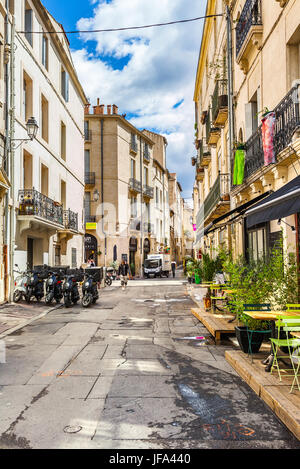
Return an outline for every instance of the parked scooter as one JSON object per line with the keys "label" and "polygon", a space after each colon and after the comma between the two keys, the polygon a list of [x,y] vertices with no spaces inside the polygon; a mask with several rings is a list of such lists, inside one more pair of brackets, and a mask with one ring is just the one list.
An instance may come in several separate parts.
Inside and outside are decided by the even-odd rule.
{"label": "parked scooter", "polygon": [[82,302],[82,306],[85,307],[89,307],[92,303],[94,304],[97,300],[99,298],[98,289],[98,283],[95,278],[94,275],[90,274],[86,274],[83,282],[82,289],[82,295],[83,293]]}
{"label": "parked scooter", "polygon": [[28,294],[28,289],[30,272],[29,271],[25,271],[21,272],[17,264],[14,265],[19,269],[13,271],[19,274],[16,278],[15,281],[15,287],[13,295],[13,300],[15,303],[19,302],[19,301],[24,298],[25,300]]}
{"label": "parked scooter", "polygon": [[44,296],[44,279],[46,278],[47,272],[41,272],[34,270],[29,274],[28,289],[27,294],[25,298],[28,304],[29,303],[30,303],[32,297],[35,297],[39,302]]}
{"label": "parked scooter", "polygon": [[63,297],[62,284],[62,280],[63,276],[62,276],[61,272],[54,272],[50,271],[48,274],[48,277],[46,281],[46,291],[45,302],[48,306],[53,300],[54,299],[55,300],[58,305]]}
{"label": "parked scooter", "polygon": [[106,275],[104,281],[104,282],[106,286],[110,286],[112,285],[113,275],[110,271],[106,271]]}
{"label": "parked scooter", "polygon": [[73,304],[77,304],[80,298],[78,287],[78,274],[74,273],[70,273],[66,275],[65,274],[64,279],[63,288],[62,286],[63,293],[64,303],[66,307],[70,307]]}

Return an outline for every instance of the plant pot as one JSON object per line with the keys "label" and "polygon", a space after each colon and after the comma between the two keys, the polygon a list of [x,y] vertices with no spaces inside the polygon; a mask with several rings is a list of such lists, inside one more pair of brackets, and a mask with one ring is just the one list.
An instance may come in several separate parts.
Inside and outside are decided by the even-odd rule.
{"label": "plant pot", "polygon": [[204,298],[203,299],[205,309],[210,309],[211,307],[211,299],[206,297]]}
{"label": "plant pot", "polygon": [[[249,340],[246,326],[237,326],[235,327],[236,337],[237,339],[240,347],[243,352],[247,354],[249,353]],[[264,337],[267,334],[263,334],[258,332],[253,332],[252,337],[251,343],[251,347],[252,353],[258,353],[259,350],[263,341]]]}

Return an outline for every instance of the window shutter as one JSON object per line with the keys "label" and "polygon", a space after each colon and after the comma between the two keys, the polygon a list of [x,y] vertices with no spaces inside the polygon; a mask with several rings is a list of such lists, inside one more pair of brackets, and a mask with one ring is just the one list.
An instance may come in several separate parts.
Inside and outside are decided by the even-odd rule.
{"label": "window shutter", "polygon": [[27,40],[30,44],[32,47],[32,25],[33,11],[30,9],[26,9],[25,12],[25,32],[26,30],[25,36]]}

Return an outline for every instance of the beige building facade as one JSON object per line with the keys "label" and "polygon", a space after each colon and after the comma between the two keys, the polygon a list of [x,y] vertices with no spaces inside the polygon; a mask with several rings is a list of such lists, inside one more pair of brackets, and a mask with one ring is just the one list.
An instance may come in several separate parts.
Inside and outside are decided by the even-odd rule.
{"label": "beige building facade", "polygon": [[86,105],[85,114],[85,262],[92,258],[97,265],[108,267],[114,262],[120,263],[124,257],[131,266],[132,275],[141,276],[143,262],[148,254],[158,252],[168,242],[167,227],[168,219],[165,215],[165,211],[169,212],[168,208],[167,181],[165,173],[166,151],[167,142],[162,136],[146,130],[141,131],[136,128],[120,114],[117,105],[102,105],[98,99],[96,106]]}
{"label": "beige building facade", "polygon": [[[194,216],[197,221],[197,248],[212,252],[220,246],[231,250],[236,257],[243,254],[252,259],[266,258],[276,242],[283,239],[284,247],[299,254],[299,211],[296,192],[299,182],[300,168],[299,164],[300,136],[299,89],[300,67],[300,0],[275,1],[255,0],[211,1],[207,5],[207,12],[211,14],[226,13],[227,6],[230,12],[232,43],[232,67],[228,68],[228,51],[226,23],[226,16],[206,19],[198,66],[194,98],[196,103],[198,137],[195,143],[199,153],[192,161],[196,170],[194,191],[195,211]],[[228,175],[217,190],[215,185],[222,174]],[[232,89],[228,85],[228,70],[232,70]],[[227,87],[220,93],[220,81],[226,79]],[[233,124],[230,136],[230,116]],[[215,67],[220,57],[220,67]]]}
{"label": "beige building facade", "polygon": [[[74,68],[67,38],[62,28],[38,0],[22,0],[15,3],[12,30],[12,47],[10,89],[12,100],[10,104],[12,120],[10,130],[11,151],[10,170],[12,189],[10,196],[10,267],[12,272],[16,263],[21,270],[44,264],[53,266],[64,265],[79,267],[83,261],[83,234],[84,160],[84,106],[86,98]],[[33,117],[38,127],[35,138],[29,139],[27,133],[27,124]],[[41,34],[32,34],[36,30]]]}

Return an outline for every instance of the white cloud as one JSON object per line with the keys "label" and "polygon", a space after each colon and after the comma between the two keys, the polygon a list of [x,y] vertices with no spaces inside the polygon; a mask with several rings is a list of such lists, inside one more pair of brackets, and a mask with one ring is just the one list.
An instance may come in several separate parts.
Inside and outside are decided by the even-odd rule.
{"label": "white cloud", "polygon": [[[131,122],[139,128],[149,128],[166,135],[168,142],[168,167],[171,172],[177,172],[186,196],[191,195],[194,176],[194,172],[189,159],[196,152],[193,145],[194,135],[194,112],[193,95],[196,69],[202,32],[202,21],[131,31],[96,33],[81,36],[84,41],[92,40],[97,42],[93,54],[87,52],[91,49],[88,42],[81,50],[73,51],[74,62],[87,95],[93,104],[98,96],[103,104],[118,104],[121,113],[134,114]],[[114,0],[108,2],[96,0],[92,17],[79,19],[77,28],[91,30],[146,25],[196,17],[204,14],[206,2],[203,0],[201,7],[195,10],[195,0]]]}

